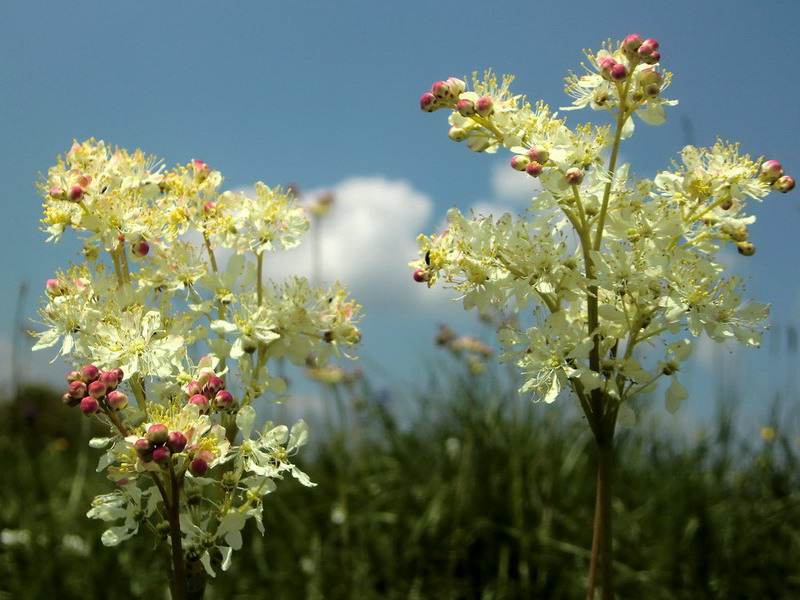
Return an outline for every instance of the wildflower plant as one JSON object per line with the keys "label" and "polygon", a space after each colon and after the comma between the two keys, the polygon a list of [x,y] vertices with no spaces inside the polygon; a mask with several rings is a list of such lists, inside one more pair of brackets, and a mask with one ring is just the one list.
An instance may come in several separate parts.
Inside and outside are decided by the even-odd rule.
{"label": "wildflower plant", "polygon": [[685,147],[671,166],[651,179],[635,177],[628,164],[618,164],[621,142],[632,135],[637,121],[652,125],[663,124],[668,109],[678,102],[663,97],[673,75],[662,68],[658,42],[632,34],[619,43],[606,42],[598,53],[588,52],[584,72],[567,76],[566,91],[574,100],[565,110],[589,108],[609,114],[611,124],[570,126],[543,102],[532,104],[509,90],[513,77],[474,76],[471,87],[457,77],[437,82],[420,99],[422,111],[446,110],[449,114],[449,137],[476,152],[510,151],[510,167],[540,181],[525,218],[467,216],[455,207],[448,212],[447,229],[433,236],[419,236],[420,259],[411,263],[415,280],[431,286],[440,281],[461,293],[465,309],[529,311],[534,326],[507,325],[498,334],[503,350],[501,360],[514,362],[525,377],[521,392],[551,404],[567,389],[574,394],[594,434],[598,460],[597,499],[587,598],[593,598],[598,563],[602,571],[603,599],[613,599],[611,504],[614,436],[617,420],[631,424],[636,419],[630,401],[666,380],[665,407],[673,413],[688,396],[677,376],[692,347],[691,339],[704,333],[717,343],[733,340],[751,347],[759,344],[769,306],[743,299],[741,279],[727,274],[719,253],[732,243],[744,257],[755,254],[748,227],[756,218],[745,211],[748,200],[761,200],[772,191],[789,192],[796,184],[776,160],[750,159],[736,144],[720,141],[708,148]]}
{"label": "wildflower plant", "polygon": [[265,260],[272,251],[297,245],[309,224],[290,192],[256,183],[254,198],[236,191],[219,192],[223,176],[198,159],[168,171],[159,160],[136,150],[112,149],[100,140],[75,143],[39,184],[44,198],[43,228],[55,242],[69,229],[82,236],[84,261],[57,273],[47,284],[40,315],[44,325],[34,349],[54,348],[73,366],[62,402],[108,424],[108,436],[91,440],[91,447],[105,449],[98,466],[114,484],[114,490],[95,498],[87,515],[110,524],[102,536],[104,545],[115,546],[144,529],[153,533],[164,552],[174,599],[202,598],[207,576],[229,567],[233,551],[242,547],[242,528],[252,519],[262,533],[263,497],[275,489],[275,480],[289,474],[308,487],[314,484],[290,459],[307,440],[307,426],[301,419],[290,428],[268,422],[257,429],[255,403],[260,397],[282,402],[286,396],[285,381],[270,374],[270,360],[285,359],[302,366],[311,354],[324,361],[359,342],[360,308],[339,284],[324,290],[297,276],[281,283],[264,281]]}

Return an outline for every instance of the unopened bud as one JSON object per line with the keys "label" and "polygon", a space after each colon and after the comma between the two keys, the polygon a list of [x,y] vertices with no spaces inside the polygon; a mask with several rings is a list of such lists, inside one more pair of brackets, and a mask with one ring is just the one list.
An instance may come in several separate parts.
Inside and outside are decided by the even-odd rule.
{"label": "unopened bud", "polygon": [[628,75],[628,69],[624,64],[618,63],[611,68],[610,73],[610,78],[615,81],[623,81]]}
{"label": "unopened bud", "polygon": [[644,87],[655,84],[659,86],[663,83],[663,76],[659,72],[652,68],[648,68],[640,73],[639,78],[640,84]]}
{"label": "unopened bud", "polygon": [[625,56],[630,59],[635,57],[637,55],[637,51],[644,41],[639,34],[630,34],[622,41],[620,47]]}
{"label": "unopened bud", "polygon": [[202,387],[211,377],[215,377],[216,375],[215,371],[211,368],[206,367],[201,369],[198,374],[198,381]]}
{"label": "unopened bud", "polygon": [[466,90],[466,83],[462,80],[455,77],[451,77],[446,80],[451,90],[456,97]]}
{"label": "unopened bud", "polygon": [[530,161],[526,166],[525,170],[527,174],[533,177],[538,177],[541,173],[543,169],[542,165],[535,161]]}
{"label": "unopened bud", "polygon": [[73,185],[70,189],[68,195],[69,199],[76,202],[80,200],[84,194],[84,189],[79,185]]}
{"label": "unopened bud", "polygon": [[430,278],[430,272],[424,269],[418,268],[413,273],[413,280],[419,283],[427,282]]}
{"label": "unopened bud", "polygon": [[448,82],[444,81],[436,81],[432,86],[430,91],[437,99],[444,100],[452,98],[455,96]]}
{"label": "unopened bud", "polygon": [[781,163],[776,160],[767,160],[761,165],[760,174],[761,179],[769,183],[775,183],[784,173]]}
{"label": "unopened bud", "polygon": [[145,457],[143,456],[148,455],[148,461],[152,455],[153,447],[147,439],[143,438],[138,438],[133,444],[134,449],[140,457]]}
{"label": "unopened bud", "polygon": [[433,93],[427,92],[421,96],[420,101],[420,107],[422,111],[428,112],[432,112],[442,107],[438,104],[438,100]]}
{"label": "unopened bud", "polygon": [[66,376],[67,382],[71,383],[75,381],[83,381],[83,378],[81,372],[74,370],[69,372]]}
{"label": "unopened bud", "polygon": [[777,180],[774,184],[775,189],[781,192],[786,193],[794,189],[795,185],[795,181],[793,177],[786,175],[784,175]]}
{"label": "unopened bud", "polygon": [[127,395],[119,391],[114,390],[109,392],[106,399],[106,403],[109,409],[115,411],[119,411],[124,409],[128,404],[128,400]]}
{"label": "unopened bud", "polygon": [[650,65],[658,64],[660,61],[660,52],[656,51],[654,51],[649,55],[650,56],[644,59],[645,64],[652,64]]}
{"label": "unopened bud", "polygon": [[91,396],[87,396],[80,401],[80,409],[86,416],[90,416],[96,414],[99,409],[99,403],[97,399]]}
{"label": "unopened bud", "polygon": [[510,163],[512,168],[518,171],[524,171],[526,167],[530,160],[527,156],[523,155],[516,155],[511,158]]}
{"label": "unopened bud", "polygon": [[170,451],[174,453],[178,453],[183,451],[187,444],[187,439],[183,433],[179,431],[173,431],[169,433],[169,435],[166,444]]}
{"label": "unopened bud", "polygon": [[234,399],[230,392],[226,390],[220,390],[215,396],[214,400],[216,408],[221,411],[225,411],[229,410],[233,407],[234,403]]}
{"label": "unopened bud", "polygon": [[756,248],[752,242],[748,241],[737,242],[737,249],[739,253],[744,256],[751,256],[755,254]]}
{"label": "unopened bud", "polygon": [[618,64],[616,60],[610,57],[606,57],[597,58],[597,63],[601,75],[604,79],[608,80],[612,80],[611,73],[613,68]]}
{"label": "unopened bud", "polygon": [[191,165],[194,170],[195,174],[195,180],[199,182],[203,181],[207,178],[211,171],[210,167],[203,161],[196,159],[191,160]]}
{"label": "unopened bud", "polygon": [[152,424],[147,428],[146,438],[152,445],[163,445],[167,441],[169,433],[168,428],[162,424]]}
{"label": "unopened bud", "polygon": [[87,390],[89,395],[90,396],[99,399],[105,395],[107,391],[106,386],[104,383],[98,380],[89,383]]}
{"label": "unopened bud", "polygon": [[541,165],[545,164],[549,158],[549,152],[544,148],[540,146],[534,146],[529,149],[527,154],[531,161],[537,162]]}
{"label": "unopened bud", "polygon": [[81,399],[87,395],[87,385],[83,381],[77,380],[73,381],[69,384],[68,391],[69,395],[77,399]]}
{"label": "unopened bud", "polygon": [[456,105],[456,109],[462,116],[467,117],[474,115],[476,111],[475,103],[471,100],[467,99],[460,99]]}
{"label": "unopened bud", "polygon": [[477,114],[482,117],[486,117],[493,113],[494,105],[492,98],[488,96],[482,96],[476,101],[475,106]]}
{"label": "unopened bud", "polygon": [[218,391],[225,389],[225,382],[221,377],[215,376],[210,378],[207,382],[204,387],[204,393],[207,393],[207,395],[211,396],[215,395]]}
{"label": "unopened bud", "polygon": [[208,470],[208,462],[201,458],[197,458],[192,460],[189,466],[189,470],[191,474],[197,477],[201,477],[205,475]]}
{"label": "unopened bud", "polygon": [[66,199],[66,193],[63,188],[59,187],[52,187],[49,191],[49,196],[56,200],[62,200]]}
{"label": "unopened bud", "polygon": [[99,377],[100,373],[99,369],[95,366],[90,364],[83,367],[81,371],[82,377],[85,382],[89,383],[95,381]]}
{"label": "unopened bud", "polygon": [[642,43],[637,50],[637,54],[641,57],[647,57],[659,49],[659,43],[654,39],[645,39]]}
{"label": "unopened bud", "polygon": [[98,380],[104,383],[107,391],[115,390],[117,387],[119,382],[117,378],[116,374],[111,371],[105,371],[100,373]]}
{"label": "unopened bud", "polygon": [[570,185],[578,185],[583,182],[584,175],[583,171],[576,167],[574,167],[567,170],[565,174],[565,178]]}
{"label": "unopened bud", "polygon": [[169,460],[171,456],[171,452],[167,446],[159,446],[154,449],[152,455],[152,460],[157,464],[166,464]]}
{"label": "unopened bud", "polygon": [[118,383],[122,382],[124,378],[124,371],[119,367],[115,367],[111,369],[111,372],[116,376]]}
{"label": "unopened bud", "polygon": [[209,409],[210,404],[209,400],[205,395],[201,394],[196,394],[189,399],[189,403],[192,404],[197,405],[202,413],[207,413]]}
{"label": "unopened bud", "polygon": [[197,381],[193,381],[188,384],[187,388],[187,392],[190,397],[198,394],[202,394],[202,387],[203,387],[201,383]]}
{"label": "unopened bud", "polygon": [[139,258],[146,257],[150,250],[150,245],[146,241],[142,240],[138,240],[131,245],[131,251],[133,255]]}
{"label": "unopened bud", "polygon": [[92,181],[92,177],[88,175],[83,174],[76,177],[76,184],[80,186],[85,189],[90,185]]}
{"label": "unopened bud", "polygon": [[452,140],[456,142],[460,142],[465,140],[470,135],[466,129],[455,127],[451,127],[448,132],[448,137]]}

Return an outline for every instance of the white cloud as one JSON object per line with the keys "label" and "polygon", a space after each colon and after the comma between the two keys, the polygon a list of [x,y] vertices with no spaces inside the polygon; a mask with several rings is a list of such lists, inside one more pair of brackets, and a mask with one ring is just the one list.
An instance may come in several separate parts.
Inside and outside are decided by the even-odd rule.
{"label": "white cloud", "polygon": [[324,191],[309,192],[302,200],[308,204],[325,192],[331,192],[335,198],[331,211],[316,224],[318,231],[309,230],[299,247],[271,255],[265,265],[266,276],[280,279],[288,275],[302,275],[314,279],[314,260],[318,261],[317,270],[323,282],[341,281],[350,289],[354,298],[372,313],[377,309],[393,308],[408,303],[420,304],[429,309],[452,297],[452,293],[430,290],[424,285],[414,282],[407,262],[418,258],[416,239],[420,233],[432,233],[428,229],[433,210],[433,201],[426,195],[414,189],[406,182],[375,176],[349,178]]}

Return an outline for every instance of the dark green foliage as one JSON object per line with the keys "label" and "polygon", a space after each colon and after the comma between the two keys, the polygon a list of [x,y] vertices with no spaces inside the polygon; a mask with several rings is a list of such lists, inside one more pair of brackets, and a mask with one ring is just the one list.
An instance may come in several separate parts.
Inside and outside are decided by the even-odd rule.
{"label": "dark green foliage", "polygon": [[[400,425],[376,394],[366,393],[356,409],[345,411],[349,420],[345,430],[337,429],[310,449],[298,461],[319,486],[309,490],[287,480],[266,500],[266,538],[248,527],[244,549],[234,555],[233,567],[212,583],[206,598],[301,599],[575,599],[585,595],[594,499],[594,464],[588,426],[564,406],[528,405],[513,392],[502,392],[496,378],[489,375],[461,380],[453,377],[419,397],[419,414]],[[727,416],[720,416],[715,430],[700,438],[659,433],[656,426],[640,426],[620,436],[614,508],[618,590],[619,598],[663,600],[800,598],[800,457],[796,440],[781,433],[770,442],[743,439]],[[0,445],[0,530],[28,530],[29,543],[0,545],[0,588],[12,598],[108,598],[163,597],[165,584],[154,545],[146,532],[118,548],[103,548],[98,541],[103,525],[83,517],[93,495],[108,489],[103,477],[92,472],[99,452],[53,441],[66,434],[39,432],[33,441],[26,429],[4,427]],[[76,537],[86,545],[86,556],[74,549]],[[82,418],[71,422],[73,427],[86,429]],[[16,406],[6,405],[4,423]]]}

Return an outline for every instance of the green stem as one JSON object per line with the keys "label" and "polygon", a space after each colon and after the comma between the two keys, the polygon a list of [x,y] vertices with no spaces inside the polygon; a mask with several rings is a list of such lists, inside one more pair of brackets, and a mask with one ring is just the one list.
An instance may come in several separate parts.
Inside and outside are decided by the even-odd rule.
{"label": "green stem", "polygon": [[173,600],[187,600],[187,577],[182,544],[182,537],[180,527],[180,483],[170,463],[168,467],[171,491],[171,501],[167,505],[169,519],[172,562],[173,586]]}

